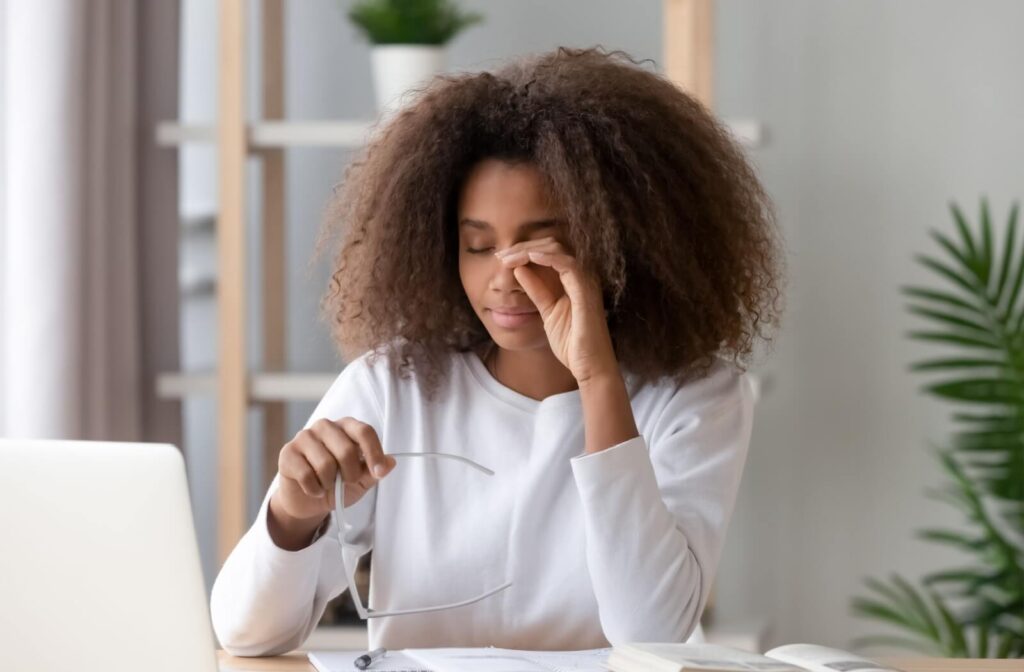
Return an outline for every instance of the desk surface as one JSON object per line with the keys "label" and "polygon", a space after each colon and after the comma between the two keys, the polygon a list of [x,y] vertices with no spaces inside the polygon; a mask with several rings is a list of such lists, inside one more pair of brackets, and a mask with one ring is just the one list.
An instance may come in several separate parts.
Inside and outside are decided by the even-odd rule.
{"label": "desk surface", "polygon": [[[1024,662],[1017,660],[939,659],[941,658],[882,658],[878,660],[905,672],[1020,672],[1024,667]],[[222,650],[217,651],[221,672],[316,672],[315,668],[308,662],[304,651],[298,651],[282,656],[259,658],[246,658],[230,656]]]}

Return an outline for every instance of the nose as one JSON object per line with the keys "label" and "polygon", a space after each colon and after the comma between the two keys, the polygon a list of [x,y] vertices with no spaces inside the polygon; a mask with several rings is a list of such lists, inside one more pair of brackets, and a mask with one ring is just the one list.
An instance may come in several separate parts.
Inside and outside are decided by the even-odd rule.
{"label": "nose", "polygon": [[522,292],[524,291],[513,273],[513,268],[508,266],[499,259],[495,258],[492,263],[496,265],[491,278],[490,285],[492,290],[504,293],[510,293],[515,291]]}

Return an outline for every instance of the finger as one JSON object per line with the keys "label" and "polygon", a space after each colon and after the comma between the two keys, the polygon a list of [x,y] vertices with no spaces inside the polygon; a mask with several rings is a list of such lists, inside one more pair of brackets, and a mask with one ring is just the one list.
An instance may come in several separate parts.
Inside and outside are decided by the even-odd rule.
{"label": "finger", "polygon": [[533,249],[544,249],[553,244],[559,246],[561,245],[557,238],[553,236],[547,236],[542,238],[517,243],[503,250],[498,251],[493,254],[499,258]]}
{"label": "finger", "polygon": [[547,316],[559,297],[539,276],[534,269],[524,265],[513,268],[513,273],[517,281],[523,288],[531,302],[536,306],[542,318]]}
{"label": "finger", "polygon": [[[361,454],[357,443],[333,421],[322,419],[313,426],[324,439],[324,444],[341,472],[342,481],[349,484],[357,482],[361,484],[367,473],[365,467],[360,458]],[[331,506],[335,505],[334,485],[329,490],[330,494]]]}
{"label": "finger", "polygon": [[537,265],[550,267],[557,271],[562,284],[574,305],[580,306],[585,305],[589,302],[589,293],[595,290],[594,280],[590,278],[585,278],[575,258],[568,255],[537,251],[532,251],[528,253],[529,260]]}
{"label": "finger", "polygon": [[325,493],[332,492],[338,471],[338,464],[332,452],[325,446],[321,437],[317,436],[315,440],[308,443],[308,447],[304,447],[303,454],[316,473],[320,485]]}
{"label": "finger", "polygon": [[288,477],[296,481],[307,496],[318,499],[324,495],[324,490],[317,477],[315,469],[306,456],[306,451],[310,449],[310,444],[318,442],[310,432],[302,431],[293,441],[293,449],[287,459],[290,474]]}
{"label": "finger", "polygon": [[[320,418],[309,429],[315,433],[331,456],[338,468],[345,462],[347,455],[354,455],[358,463],[359,451],[357,443],[350,437],[334,422],[326,418]],[[343,476],[343,480],[350,482],[350,478]],[[355,464],[354,468],[361,469],[361,465]]]}
{"label": "finger", "polygon": [[366,468],[360,459],[360,453],[353,440],[352,445],[354,447],[342,451],[338,457],[338,461],[342,474],[343,482],[347,484],[357,482],[366,472]]}
{"label": "finger", "polygon": [[281,451],[278,462],[279,472],[282,478],[293,480],[298,482],[309,465],[297,448],[294,441],[293,441]]}
{"label": "finger", "polygon": [[372,476],[376,479],[382,478],[389,473],[395,464],[394,459],[385,455],[377,434],[372,426],[347,416],[338,421],[345,433],[355,441]]}

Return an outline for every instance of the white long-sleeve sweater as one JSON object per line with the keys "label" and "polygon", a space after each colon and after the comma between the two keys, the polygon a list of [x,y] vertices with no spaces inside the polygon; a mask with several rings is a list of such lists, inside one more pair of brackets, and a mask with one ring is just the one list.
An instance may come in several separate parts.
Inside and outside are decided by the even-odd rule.
{"label": "white long-sleeve sweater", "polygon": [[[450,460],[399,460],[395,469],[346,512],[347,541],[358,549],[345,557],[351,562],[372,548],[369,606],[381,610],[433,606],[469,599],[510,579],[512,586],[475,604],[431,613],[368,619],[369,647],[491,646],[528,649],[585,649],[632,641],[685,641],[694,631],[708,596],[732,512],[751,435],[754,395],[749,377],[721,359],[707,377],[679,387],[668,379],[631,392],[631,404],[640,436],[594,454],[584,455],[584,423],[579,389],[535,400],[498,382],[475,353],[453,353],[450,381],[432,404],[426,401],[415,381],[390,374],[384,356],[371,366],[365,353],[345,366],[309,419],[353,417],[374,426],[385,452],[445,452],[463,455],[495,471],[492,477]],[[245,656],[274,655],[302,646],[331,600],[346,589],[335,522],[312,545],[294,552],[277,547],[267,532],[267,505],[280,476],[269,487],[256,519],[225,562],[212,588],[211,613],[216,636],[227,653]]]}

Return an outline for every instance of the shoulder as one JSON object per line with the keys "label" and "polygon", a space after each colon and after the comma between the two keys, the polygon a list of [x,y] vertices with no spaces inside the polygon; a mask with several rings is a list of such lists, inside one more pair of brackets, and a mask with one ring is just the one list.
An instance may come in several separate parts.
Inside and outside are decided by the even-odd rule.
{"label": "shoulder", "polygon": [[450,395],[451,377],[464,377],[469,366],[457,360],[463,360],[469,355],[456,351],[447,352],[431,362],[440,369],[429,371],[421,370],[426,364],[411,357],[404,357],[394,349],[383,347],[367,351],[348,362],[337,378],[336,386],[362,385],[372,391],[383,411],[407,408],[430,401],[431,397],[426,392],[431,378],[441,384],[440,399]]}
{"label": "shoulder", "polygon": [[710,422],[719,415],[731,413],[745,419],[751,415],[756,396],[751,374],[724,357],[717,357],[705,375],[681,383],[673,378],[666,377],[638,388],[634,395],[634,405],[646,408],[649,426],[656,433],[676,431],[682,427],[702,422]]}
{"label": "shoulder", "polygon": [[373,361],[370,351],[356,357],[344,364],[317,405],[307,423],[307,427],[320,418],[324,417],[333,420],[348,416],[378,427],[383,416],[381,399],[382,391],[382,376],[386,375],[386,364],[382,367],[380,362]]}

